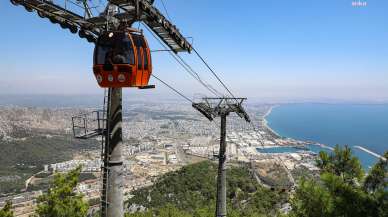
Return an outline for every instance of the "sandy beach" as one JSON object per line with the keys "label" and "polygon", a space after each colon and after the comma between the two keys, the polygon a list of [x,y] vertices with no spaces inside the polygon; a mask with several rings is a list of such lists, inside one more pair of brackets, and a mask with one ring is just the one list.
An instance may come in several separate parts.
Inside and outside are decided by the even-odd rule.
{"label": "sandy beach", "polygon": [[283,137],[278,134],[278,133],[268,126],[268,121],[267,123],[266,117],[270,115],[273,109],[274,108],[278,106],[279,105],[273,105],[275,106],[271,106],[268,110],[263,116],[263,124],[266,129],[278,137],[280,138]]}

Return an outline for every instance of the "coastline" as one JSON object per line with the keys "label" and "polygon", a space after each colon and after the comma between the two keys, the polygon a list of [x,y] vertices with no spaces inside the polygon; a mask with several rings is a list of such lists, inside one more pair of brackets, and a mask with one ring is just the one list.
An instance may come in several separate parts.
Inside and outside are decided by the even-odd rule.
{"label": "coastline", "polygon": [[270,115],[273,109],[279,106],[280,105],[275,105],[271,106],[268,110],[263,116],[262,119],[263,117],[263,124],[264,128],[271,132],[273,134],[280,138],[282,138],[282,136],[270,127],[269,128],[268,121],[267,122],[266,117]]}
{"label": "coastline", "polygon": [[[277,107],[280,105],[275,105],[270,107],[263,117],[263,125],[265,129],[272,133],[280,138],[288,138],[283,136],[278,133],[268,125],[268,121],[266,119],[271,113],[273,108]],[[353,149],[358,149],[377,159],[388,160],[383,157],[383,156],[376,153],[364,147],[360,146],[349,146]],[[331,151],[335,150],[334,149],[334,148],[328,145],[313,141],[305,140],[300,140],[292,138],[290,138],[288,139],[292,139],[298,141],[309,143],[308,145],[317,146],[323,149],[327,149]]]}
{"label": "coastline", "polygon": [[[274,134],[280,138],[287,138],[289,137],[286,137],[282,136],[273,129],[268,125],[268,120],[267,122],[266,117],[270,115],[274,107],[275,108],[279,106],[280,105],[273,105],[275,106],[271,106],[270,108],[263,117],[263,124],[266,129]],[[302,142],[309,143],[309,145],[313,145],[316,146],[333,151],[334,149],[334,148],[328,145],[320,143],[314,141],[304,140],[298,140],[293,138],[288,138],[290,139],[296,140]]]}

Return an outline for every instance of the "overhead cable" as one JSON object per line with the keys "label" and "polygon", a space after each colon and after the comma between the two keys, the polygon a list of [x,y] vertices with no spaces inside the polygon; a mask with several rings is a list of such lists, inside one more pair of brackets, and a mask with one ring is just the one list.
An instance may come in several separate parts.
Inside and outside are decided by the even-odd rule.
{"label": "overhead cable", "polygon": [[165,3],[164,0],[160,0],[165,11],[166,15],[170,21],[171,19],[172,21],[171,17],[170,17]]}
{"label": "overhead cable", "polygon": [[[174,58],[176,62],[182,66],[187,73],[188,73],[203,86],[213,94],[216,96],[223,96],[217,90],[210,85],[203,81],[197,72],[188,64],[183,60],[183,58],[171,51],[168,51],[169,54]],[[142,24],[151,34],[165,50],[169,50],[165,44],[164,46],[164,44],[147,25]]]}
{"label": "overhead cable", "polygon": [[226,85],[221,79],[218,75],[210,66],[206,61],[199,53],[194,47],[192,49],[205,65],[209,70],[216,78],[222,85],[233,98],[237,98],[234,95]]}
{"label": "overhead cable", "polygon": [[154,74],[151,74],[152,78],[153,77],[162,83],[170,89],[172,90],[179,95],[191,103],[193,103],[193,101],[177,90],[167,83],[162,80]]}

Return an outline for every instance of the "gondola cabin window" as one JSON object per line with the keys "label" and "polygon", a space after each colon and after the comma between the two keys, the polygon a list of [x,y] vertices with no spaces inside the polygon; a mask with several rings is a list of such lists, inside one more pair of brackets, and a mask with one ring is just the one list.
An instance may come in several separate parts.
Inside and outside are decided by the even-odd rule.
{"label": "gondola cabin window", "polygon": [[134,64],[133,47],[130,38],[123,33],[112,33],[105,35],[100,39],[96,48],[96,56],[95,62],[98,64]]}
{"label": "gondola cabin window", "polygon": [[119,31],[114,32],[107,32],[101,35],[97,41],[94,53],[94,63],[93,70],[100,87],[143,87],[147,86],[152,70],[150,60],[150,50],[144,37],[140,32]]}

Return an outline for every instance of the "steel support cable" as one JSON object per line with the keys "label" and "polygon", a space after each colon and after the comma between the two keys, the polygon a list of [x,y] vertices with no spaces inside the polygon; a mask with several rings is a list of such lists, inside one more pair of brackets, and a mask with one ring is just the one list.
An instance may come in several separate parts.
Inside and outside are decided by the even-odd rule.
{"label": "steel support cable", "polygon": [[226,85],[221,79],[218,75],[210,66],[206,61],[199,53],[194,47],[192,49],[205,65],[209,70],[216,78],[222,85],[233,98],[237,98],[234,95]]}
{"label": "steel support cable", "polygon": [[96,13],[97,11],[98,16],[99,14],[100,16],[101,12],[98,8],[100,8],[102,2],[100,1],[102,0],[100,0],[98,4],[99,5],[95,5],[92,0],[91,2],[90,0],[91,7],[89,8],[95,10]]}
{"label": "steel support cable", "polygon": [[[150,75],[162,83],[170,89],[185,99],[191,103],[193,103],[193,101],[177,90],[170,85],[159,78],[156,75],[152,74]],[[217,124],[216,127],[219,127]],[[212,122],[212,123],[216,124],[213,122]]]}
{"label": "steel support cable", "polygon": [[[182,57],[177,54],[174,54],[192,71],[192,72],[196,74],[199,79],[200,79],[199,75],[192,69],[192,67],[185,62]],[[165,3],[164,0],[160,0],[165,11],[166,15],[169,19],[170,20],[172,20],[171,17],[170,17]],[[223,95],[218,92],[218,91],[208,84],[206,85],[208,86],[220,95]]]}
{"label": "steel support cable", "polygon": [[191,67],[189,69],[187,66],[188,64],[178,55],[177,55],[168,49],[164,44],[155,34],[147,25],[142,24],[151,34],[165,50],[168,50],[168,52],[175,60],[179,64],[183,67],[186,72],[187,72],[196,80],[208,90],[216,96],[220,96],[218,92],[218,91],[215,90],[209,87],[211,85],[206,84],[200,77]]}
{"label": "steel support cable", "polygon": [[165,11],[166,15],[170,21],[171,19],[172,21],[171,17],[170,17],[165,3],[164,0],[160,0]]}
{"label": "steel support cable", "polygon": [[[220,96],[218,92],[214,88],[208,87],[211,85],[206,84],[200,77],[191,67],[189,68],[187,63],[185,63],[181,57],[177,55],[170,51],[169,50],[169,55],[173,57],[177,63],[181,65],[187,73],[188,73],[203,86],[213,94],[216,96]],[[154,35],[152,36],[166,49],[167,47],[160,41],[161,40]],[[150,31],[149,28],[148,30]]]}
{"label": "steel support cable", "polygon": [[[186,65],[188,69],[196,75],[199,80],[201,80],[200,76],[194,70],[190,65],[186,63],[182,57],[177,54],[175,54],[182,62],[182,63]],[[160,2],[161,2],[165,12],[166,12],[166,17],[167,15],[168,19],[172,20],[169,14],[165,3],[164,0],[160,0]],[[205,83],[205,85],[209,87],[209,88],[213,90],[213,91],[210,92],[216,93],[218,93],[214,95],[222,96],[223,95],[210,85]],[[194,50],[200,58],[204,61],[200,55]],[[223,82],[219,79],[217,75],[216,76],[223,85]],[[209,66],[205,63],[210,70],[211,70]],[[231,94],[232,96],[234,95],[232,94]],[[228,88],[227,90],[229,91]]]}
{"label": "steel support cable", "polygon": [[[182,57],[176,54],[174,55],[170,50],[170,55],[191,75],[197,80],[207,89],[211,92],[216,95],[219,95],[218,91],[214,90],[211,90],[208,85],[203,82],[198,74],[184,61]],[[210,66],[202,56],[193,48],[193,50],[209,70],[221,84],[226,90],[233,98],[237,98],[234,95],[218,75]],[[283,161],[277,157],[273,157],[274,160],[281,164],[291,178],[293,179],[291,171],[286,167]],[[153,36],[166,50],[168,49],[154,34],[146,25],[144,25],[147,29]],[[189,99],[167,84],[160,80],[163,83],[175,92],[191,102],[193,101]],[[258,133],[258,129],[256,129],[253,123],[249,123],[254,131]],[[264,145],[262,141],[260,141],[260,143],[263,149],[264,149]],[[191,71],[192,73],[188,72]],[[191,74],[194,73],[195,75]],[[218,125],[215,126],[219,127]]]}
{"label": "steel support cable", "polygon": [[150,75],[162,83],[170,89],[172,90],[179,95],[191,103],[193,103],[193,101],[187,97],[182,93],[177,90],[167,83],[160,79],[160,78],[153,74]]}
{"label": "steel support cable", "polygon": [[[65,7],[67,4],[67,2],[71,3],[71,4],[80,8],[86,10],[85,7],[81,6],[80,3],[82,2],[75,2],[71,0],[65,0],[64,3]],[[66,10],[66,7],[65,8]]]}
{"label": "steel support cable", "polygon": [[[199,53],[193,46],[192,49],[196,54],[209,70],[221,84],[226,90],[230,95],[231,97],[236,98],[234,95],[226,85],[221,79],[218,75],[210,66],[207,62]],[[234,100],[238,103],[237,99]]]}
{"label": "steel support cable", "polygon": [[215,88],[203,81],[202,80],[199,75],[189,64],[185,61],[184,60],[180,55],[176,54],[175,54],[181,61],[182,63],[186,65],[188,69],[196,75],[199,80],[201,80],[201,82],[209,88],[213,90],[213,93],[217,93],[214,95],[220,96],[220,97],[224,94],[222,94],[215,89]]}

